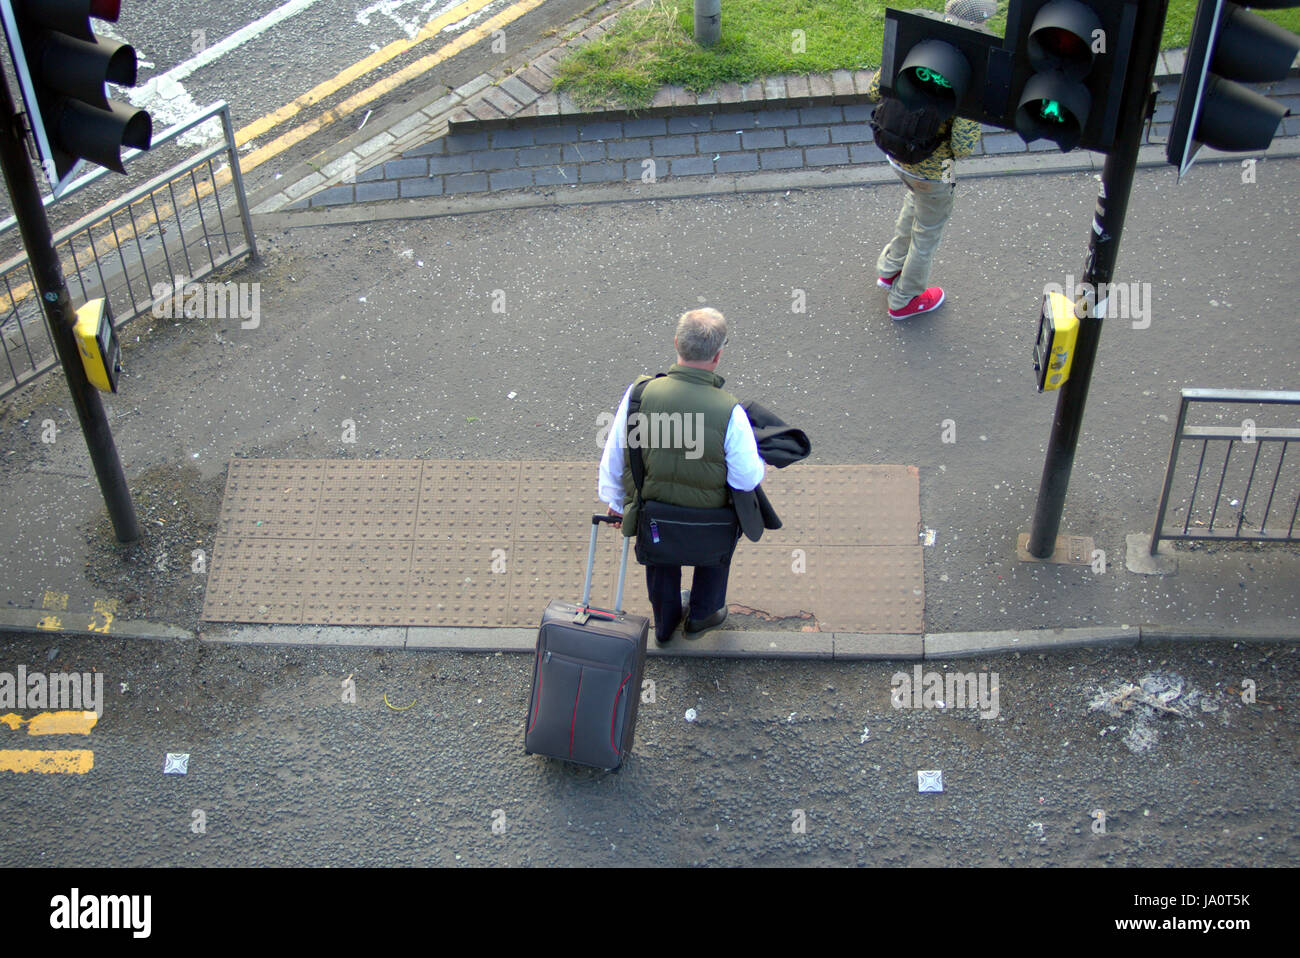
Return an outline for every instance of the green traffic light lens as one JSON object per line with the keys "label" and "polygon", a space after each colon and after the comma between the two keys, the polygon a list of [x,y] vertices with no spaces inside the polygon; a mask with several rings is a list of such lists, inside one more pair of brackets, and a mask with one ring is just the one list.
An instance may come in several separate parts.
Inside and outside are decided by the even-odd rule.
{"label": "green traffic light lens", "polygon": [[1041,119],[1060,124],[1067,122],[1064,109],[1059,101],[1055,100],[1042,100],[1040,103],[1039,114]]}
{"label": "green traffic light lens", "polygon": [[938,87],[945,89],[951,89],[952,85],[944,76],[936,72],[925,67],[916,67],[915,74],[917,80],[920,84]]}

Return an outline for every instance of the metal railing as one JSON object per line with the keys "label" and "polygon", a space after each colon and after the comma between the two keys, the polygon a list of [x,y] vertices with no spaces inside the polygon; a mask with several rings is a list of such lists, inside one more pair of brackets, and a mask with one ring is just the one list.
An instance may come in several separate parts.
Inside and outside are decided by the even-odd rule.
{"label": "metal railing", "polygon": [[[1230,425],[1187,425],[1192,404],[1257,405],[1267,407],[1288,407],[1300,417],[1300,391],[1182,389],[1178,418],[1149,552],[1155,556],[1159,541],[1181,539],[1298,542],[1296,520],[1300,509],[1300,449],[1292,449],[1291,443],[1300,444],[1300,428],[1289,426],[1258,426],[1252,417]],[[1181,527],[1164,528],[1174,488],[1180,491],[1174,513],[1183,512]],[[1199,455],[1179,456],[1184,443],[1199,444]],[[1218,444],[1224,444],[1220,466]]]}
{"label": "metal railing", "polygon": [[[94,298],[106,297],[117,327],[149,310],[157,300],[170,299],[186,284],[209,275],[241,257],[256,259],[256,247],[228,105],[221,101],[155,139],[154,148],[218,116],[222,121],[223,139],[53,235],[74,306]],[[3,350],[0,378],[0,399],[53,368],[58,362],[27,256],[22,253],[0,265],[0,344]],[[98,180],[106,171],[98,170],[72,182],[60,200]],[[0,226],[0,234],[14,225],[12,217]],[[224,153],[225,164],[216,165]]]}

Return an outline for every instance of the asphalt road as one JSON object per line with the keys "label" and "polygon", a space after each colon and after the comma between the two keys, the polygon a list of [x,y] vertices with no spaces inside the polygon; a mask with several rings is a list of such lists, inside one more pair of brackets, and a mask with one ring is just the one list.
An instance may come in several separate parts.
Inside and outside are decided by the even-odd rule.
{"label": "asphalt road", "polygon": [[[422,26],[463,5],[467,0],[242,0],[233,3],[198,4],[166,0],[149,4],[127,3],[117,24],[94,20],[96,34],[130,43],[137,51],[139,70],[136,88],[115,88],[114,98],[150,112],[156,136],[219,100],[228,102],[236,132],[276,111],[391,44],[416,37]],[[389,109],[438,86],[455,87],[525,50],[548,31],[564,25],[592,6],[591,0],[550,0],[507,24],[499,37],[484,39],[419,76],[377,96],[355,115],[347,115],[246,171],[246,186],[251,191],[356,131],[372,110],[375,123]],[[511,6],[514,0],[471,0],[466,15],[381,64],[363,69],[355,79],[335,82],[320,98],[240,146],[245,157],[287,131],[311,122],[361,90],[381,82]],[[112,175],[53,209],[50,217],[56,229],[147,178],[186,159],[201,147],[220,141],[220,127],[214,120],[177,143],[165,144],[131,164],[131,181]],[[0,197],[0,220],[11,213],[7,193]]]}
{"label": "asphalt road", "polygon": [[[1206,646],[1002,657],[925,667],[940,674],[971,673],[999,692],[977,708],[894,696],[900,665],[651,660],[632,759],[616,775],[523,754],[522,731],[531,674],[530,656],[250,648],[45,636],[5,640],[0,672],[99,671],[104,677],[103,717],[90,734],[33,736],[0,725],[0,748],[93,748],[94,768],[83,775],[0,772],[0,866],[449,866],[806,865],[1294,867],[1300,860],[1295,837],[1300,791],[1295,744],[1300,662],[1296,647]],[[1133,704],[1122,690],[1142,682],[1183,716]],[[943,792],[918,792],[918,771],[941,771]],[[186,775],[163,774],[167,753],[189,754]],[[1240,700],[1246,678],[1256,682],[1257,702]],[[1112,715],[1096,703],[1119,698]]]}

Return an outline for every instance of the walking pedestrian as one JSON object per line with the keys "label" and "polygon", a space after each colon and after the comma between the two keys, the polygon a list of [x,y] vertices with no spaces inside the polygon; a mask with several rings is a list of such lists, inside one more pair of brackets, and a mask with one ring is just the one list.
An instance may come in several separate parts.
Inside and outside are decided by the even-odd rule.
{"label": "walking pedestrian", "polygon": [[[907,191],[891,238],[877,259],[877,286],[888,291],[888,313],[893,320],[900,321],[938,309],[946,295],[940,286],[927,286],[935,254],[952,211],[955,188],[955,160],[972,154],[980,136],[980,123],[959,117],[941,121],[931,107],[911,111],[898,100],[882,95],[878,73],[869,86],[868,98],[881,104],[874,112],[872,124],[876,139]],[[981,22],[990,15],[992,4],[971,0],[950,0],[945,10],[950,18]]]}

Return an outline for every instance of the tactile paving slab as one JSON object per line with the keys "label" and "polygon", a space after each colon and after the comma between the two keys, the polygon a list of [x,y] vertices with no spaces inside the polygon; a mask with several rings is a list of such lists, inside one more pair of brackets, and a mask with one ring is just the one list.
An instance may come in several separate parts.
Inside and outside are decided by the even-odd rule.
{"label": "tactile paving slab", "polygon": [[[580,599],[592,515],[606,510],[595,496],[598,463],[401,460],[235,460],[231,461],[202,617],[206,620],[251,623],[398,626],[534,627],[551,599]],[[914,467],[871,465],[822,466],[801,464],[783,470],[769,469],[763,487],[784,525],[766,532],[758,544],[743,538],[733,561],[728,602],[775,617],[804,616],[822,630],[919,635],[923,630],[924,598],[918,473]],[[608,608],[615,598],[620,537],[603,527],[598,542],[591,604]],[[630,557],[623,606],[630,613],[650,615],[643,569]]]}

